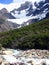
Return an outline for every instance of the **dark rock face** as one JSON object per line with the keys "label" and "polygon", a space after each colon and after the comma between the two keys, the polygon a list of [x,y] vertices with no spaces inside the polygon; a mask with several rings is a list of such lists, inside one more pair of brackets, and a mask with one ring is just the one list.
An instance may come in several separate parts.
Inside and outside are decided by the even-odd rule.
{"label": "dark rock face", "polygon": [[32,3],[27,11],[28,11],[28,15],[27,13],[26,16],[31,16],[29,15],[33,14],[33,10],[32,6],[33,8]]}
{"label": "dark rock face", "polygon": [[45,3],[49,3],[49,0],[45,0]]}
{"label": "dark rock face", "polygon": [[[13,13],[15,15],[16,14],[15,11],[17,11],[19,16],[20,13],[21,15],[21,11],[25,10],[26,14],[26,16],[32,16],[30,15],[35,16],[41,14],[45,13],[43,12],[47,13],[49,10],[49,0],[44,0],[46,1],[40,1],[39,3],[35,2],[34,5],[33,7],[33,5],[30,1],[29,3],[28,1],[22,4],[21,5],[19,8],[15,9],[12,11],[10,12]],[[36,8],[35,9],[33,8],[35,5]],[[46,15],[45,14],[45,16],[46,16]]]}
{"label": "dark rock face", "polygon": [[46,3],[42,1],[38,2],[40,3],[35,2],[34,5],[38,8],[40,8]]}
{"label": "dark rock face", "polygon": [[49,4],[45,2],[41,1],[40,3],[39,1],[39,6],[36,2],[34,3],[36,7],[37,7],[33,13],[35,15],[42,13],[41,14],[45,11],[45,12],[49,11]]}
{"label": "dark rock face", "polygon": [[47,13],[45,18],[49,18],[49,12]]}
{"label": "dark rock face", "polygon": [[[33,9],[31,8],[33,7],[31,3],[31,2],[26,1],[25,3],[21,4],[21,6],[17,9],[12,10],[14,11],[10,11],[15,14],[15,11],[18,11],[19,13],[23,10],[29,9],[28,10],[29,13],[32,12]],[[27,11],[26,10],[26,12],[27,12]]]}
{"label": "dark rock face", "polygon": [[13,14],[9,13],[4,13],[4,16],[10,19],[15,19],[15,17],[11,15]]}
{"label": "dark rock face", "polygon": [[23,5],[22,3],[21,6],[16,10],[19,11],[26,9],[30,6],[30,2],[26,1]]}

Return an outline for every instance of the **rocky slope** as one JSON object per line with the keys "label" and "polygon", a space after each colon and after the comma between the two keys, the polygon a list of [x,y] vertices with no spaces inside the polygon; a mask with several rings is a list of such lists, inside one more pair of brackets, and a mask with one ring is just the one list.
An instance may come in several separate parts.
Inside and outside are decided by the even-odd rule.
{"label": "rocky slope", "polygon": [[7,9],[5,8],[4,8],[0,10],[0,18],[7,19],[15,19],[15,17],[11,15],[13,14],[9,13]]}
{"label": "rocky slope", "polygon": [[14,23],[10,21],[7,20],[10,19],[15,19],[14,15],[13,17],[11,13],[10,14],[6,8],[4,8],[0,10],[0,32],[3,32],[15,29],[19,27],[20,27],[20,25],[16,23]]}
{"label": "rocky slope", "polygon": [[15,29],[19,27],[21,25],[13,23],[4,19],[0,19],[0,32],[3,32]]}

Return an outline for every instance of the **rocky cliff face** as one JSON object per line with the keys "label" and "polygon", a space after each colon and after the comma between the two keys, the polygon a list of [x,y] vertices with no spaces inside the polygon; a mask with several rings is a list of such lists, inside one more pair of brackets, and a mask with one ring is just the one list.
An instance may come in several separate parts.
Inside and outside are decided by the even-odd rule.
{"label": "rocky cliff face", "polygon": [[15,19],[14,15],[13,17],[11,13],[10,14],[6,8],[4,8],[0,10],[0,32],[8,31],[11,30],[15,29],[21,25],[8,21],[7,19]]}
{"label": "rocky cliff face", "polygon": [[6,20],[2,19],[0,19],[0,32],[3,32],[15,29],[21,25],[17,24],[16,24]]}
{"label": "rocky cliff face", "polygon": [[5,19],[15,19],[15,17],[11,15],[13,14],[9,13],[7,9],[5,8],[4,8],[0,10],[0,18]]}

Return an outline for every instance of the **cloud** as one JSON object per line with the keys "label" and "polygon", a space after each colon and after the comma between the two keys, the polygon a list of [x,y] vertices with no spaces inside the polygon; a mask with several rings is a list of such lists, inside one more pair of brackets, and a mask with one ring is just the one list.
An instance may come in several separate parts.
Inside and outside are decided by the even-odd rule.
{"label": "cloud", "polygon": [[[33,3],[36,1],[37,2],[42,1],[40,0],[13,0],[13,2],[9,4],[1,4],[0,2],[0,9],[5,8],[10,12],[11,11],[16,8],[20,7],[20,5],[26,1],[29,1]],[[45,0],[41,0],[43,1]]]}
{"label": "cloud", "polygon": [[16,3],[11,3],[11,4],[4,6],[6,7],[8,11],[12,11],[14,9],[19,7],[21,5]]}
{"label": "cloud", "polygon": [[13,2],[22,3],[26,2],[24,1],[29,1],[33,3],[36,1],[37,2],[44,1],[46,0],[13,0]]}
{"label": "cloud", "polygon": [[10,12],[12,10],[19,7],[21,5],[16,3],[6,4],[1,4],[0,2],[0,9],[5,8]]}

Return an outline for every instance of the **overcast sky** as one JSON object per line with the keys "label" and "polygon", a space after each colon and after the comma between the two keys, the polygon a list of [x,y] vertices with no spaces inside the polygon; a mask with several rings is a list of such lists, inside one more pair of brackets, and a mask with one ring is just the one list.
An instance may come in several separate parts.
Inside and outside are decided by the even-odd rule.
{"label": "overcast sky", "polygon": [[[26,1],[29,1],[33,3],[36,1],[37,2],[42,1],[40,0],[0,0],[0,9],[5,8],[7,8],[8,11],[10,11],[14,9],[14,8],[18,8],[20,5]],[[46,0],[41,0],[44,1]]]}

